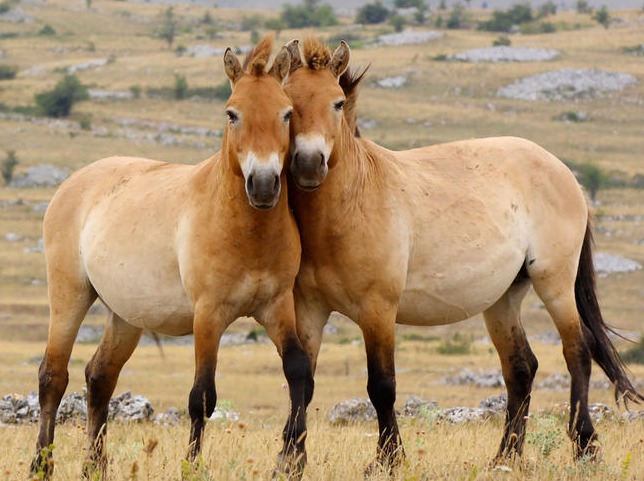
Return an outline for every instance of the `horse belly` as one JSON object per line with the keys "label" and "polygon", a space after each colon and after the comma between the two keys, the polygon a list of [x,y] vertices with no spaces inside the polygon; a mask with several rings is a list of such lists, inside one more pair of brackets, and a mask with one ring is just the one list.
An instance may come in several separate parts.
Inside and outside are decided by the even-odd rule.
{"label": "horse belly", "polygon": [[88,277],[99,296],[108,308],[132,325],[168,335],[182,335],[192,332],[193,308],[182,282],[176,257],[171,246],[171,240],[160,235],[154,236],[138,236],[130,232],[130,237],[122,242],[114,242],[112,236],[106,236],[88,229],[87,235],[81,237],[81,249]]}
{"label": "horse belly", "polygon": [[[442,257],[446,262],[431,262],[426,264],[410,266],[405,289],[401,298],[397,319],[397,323],[415,325],[438,325],[454,323],[467,319],[489,308],[504,294],[514,281],[524,261],[524,255],[520,249],[508,249],[503,255],[490,252],[478,260],[463,254],[453,257],[446,253]],[[441,252],[436,252],[437,257],[441,258]]]}

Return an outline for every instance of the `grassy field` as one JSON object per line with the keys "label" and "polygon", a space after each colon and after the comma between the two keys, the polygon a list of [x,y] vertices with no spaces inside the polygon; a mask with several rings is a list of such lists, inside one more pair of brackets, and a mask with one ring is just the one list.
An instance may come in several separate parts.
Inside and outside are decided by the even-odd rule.
{"label": "grassy field", "polygon": [[[204,58],[177,55],[174,48],[207,45],[217,48],[250,45],[250,33],[232,27],[251,15],[276,16],[276,11],[242,11],[185,4],[174,6],[181,27],[172,49],[156,36],[166,6],[144,3],[96,2],[90,11],[81,0],[52,0],[20,4],[33,23],[0,23],[0,64],[18,67],[16,79],[0,81],[0,162],[11,149],[18,155],[17,175],[32,165],[51,164],[71,172],[94,160],[114,154],[142,156],[175,162],[196,163],[218,149],[224,121],[223,101],[159,99],[146,95],[147,89],[172,88],[177,74],[185,76],[190,88],[220,86],[225,80],[220,56]],[[552,19],[559,29],[553,34],[511,36],[513,45],[559,49],[561,56],[553,62],[478,64],[437,61],[436,57],[491,45],[498,34],[470,30],[444,31],[444,37],[419,46],[363,48],[364,43],[390,28],[385,26],[354,28],[346,18],[340,26],[321,31],[282,30],[278,44],[311,33],[330,39],[352,34],[352,66],[372,65],[361,92],[360,118],[376,122],[362,134],[394,149],[474,137],[509,134],[530,138],[563,159],[577,163],[594,162],[613,177],[629,181],[644,174],[644,61],[624,53],[623,48],[641,44],[644,19],[640,11],[610,12],[621,20],[607,31],[585,16],[565,11]],[[561,412],[569,394],[565,391],[536,390],[524,460],[510,471],[494,471],[488,464],[501,439],[502,421],[498,416],[482,423],[453,425],[428,419],[400,421],[408,459],[396,479],[571,479],[644,479],[644,422],[601,421],[597,427],[605,448],[603,464],[574,464]],[[42,209],[55,190],[4,188],[0,186],[0,396],[12,392],[24,394],[37,389],[37,356],[42,355],[47,332],[45,269],[42,252],[30,252],[41,238]],[[280,362],[271,345],[262,344],[222,348],[217,373],[218,398],[232,404],[241,416],[241,424],[209,424],[206,433],[204,479],[268,479],[279,447],[279,433],[286,418],[287,398]],[[348,321],[334,320],[340,331],[325,339],[316,378],[316,393],[310,410],[309,463],[306,480],[361,479],[362,470],[375,454],[377,423],[334,428],[325,419],[334,403],[352,397],[366,397],[366,360],[358,329]],[[441,379],[463,368],[499,370],[498,360],[479,317],[459,324],[432,329],[398,328],[398,409],[411,394],[438,401],[440,407],[473,406],[501,390],[447,385]],[[189,432],[185,416],[178,427],[110,425],[109,444],[112,479],[177,479]],[[524,76],[569,67],[632,73],[640,82],[622,91],[593,100],[574,102],[530,102],[496,98],[496,89]],[[165,360],[154,346],[141,346],[124,369],[116,393],[129,389],[150,399],[157,412],[172,406],[185,409],[192,380],[193,352],[189,346],[165,345]],[[599,191],[595,213],[597,249],[644,263],[643,189],[612,188]],[[121,100],[92,100],[79,103],[67,122],[12,115],[16,108],[34,106],[34,94],[52,88],[62,76],[62,68],[107,58],[106,65],[76,73],[92,89],[129,92],[135,86],[143,92],[140,98]],[[608,321],[636,338],[643,334],[644,270],[599,278],[599,298]],[[0,426],[0,479],[24,479],[35,442],[36,426]],[[64,424],[57,432],[57,479],[77,479],[84,446],[84,427]],[[532,342],[540,363],[537,382],[552,374],[566,373],[560,346]],[[524,322],[531,337],[555,330],[538,299],[531,293],[524,303]],[[70,392],[83,389],[83,369],[96,345],[76,345],[70,366]],[[466,355],[440,355],[439,346],[456,333],[473,341]],[[377,89],[374,80],[403,73],[409,77],[408,86],[399,90]],[[553,119],[564,112],[587,112],[590,121],[566,123]],[[590,400],[614,406],[611,391],[593,389]],[[218,35],[213,38],[203,19],[206,11],[215,19]],[[244,333],[256,326],[247,319],[231,326]],[[644,367],[632,364],[634,379],[644,379]],[[99,326],[104,318],[91,314],[85,323]],[[56,31],[52,37],[37,34],[47,24]],[[145,446],[158,439],[159,446],[147,455]],[[23,240],[9,242],[7,233],[18,233]],[[555,447],[544,455],[543,439]],[[604,379],[596,366],[593,379]],[[631,347],[619,340],[620,351]]]}

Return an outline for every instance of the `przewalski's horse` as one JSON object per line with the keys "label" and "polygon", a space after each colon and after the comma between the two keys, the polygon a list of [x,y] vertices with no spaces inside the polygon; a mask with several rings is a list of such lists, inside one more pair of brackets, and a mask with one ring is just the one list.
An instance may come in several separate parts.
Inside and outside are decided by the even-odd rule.
{"label": "przewalski's horse", "polygon": [[243,68],[229,48],[224,55],[225,71],[232,84],[232,94],[226,106],[227,122],[220,152],[198,165],[176,165],[140,158],[117,157],[100,160],[78,171],[60,187],[52,200],[44,219],[44,235],[51,314],[48,343],[39,373],[41,417],[34,470],[49,469],[44,451],[53,443],[56,413],[68,382],[67,366],[76,334],[87,310],[98,296],[110,312],[104,336],[86,371],[88,410],[88,453],[83,472],[86,477],[105,471],[104,434],[109,402],[121,369],[137,345],[143,328],[168,335],[195,334],[195,378],[189,398],[190,429],[188,460],[194,460],[200,451],[205,419],[216,406],[215,369],[220,338],[225,329],[239,316],[252,316],[263,325],[282,358],[291,401],[290,414],[284,430],[284,446],[277,469],[288,469],[298,455],[303,458],[304,411],[313,391],[309,361],[296,335],[293,287],[300,260],[299,234],[288,206],[284,162],[289,150],[289,123],[293,107],[281,84],[289,70],[289,55],[284,48],[267,70],[273,39],[265,37],[248,56]]}
{"label": "przewalski's horse", "polygon": [[591,359],[595,359],[615,386],[617,399],[643,400],[627,377],[622,360],[608,338],[595,293],[589,214],[582,190],[570,170],[554,156],[528,140],[508,137],[470,140],[397,152],[390,151],[355,135],[355,98],[360,77],[345,73],[342,84],[349,94],[348,99],[337,81],[348,66],[350,51],[343,42],[333,54],[314,38],[305,41],[303,60],[296,40],[287,46],[292,55],[291,71],[284,88],[295,106],[291,126],[291,175],[299,189],[291,188],[289,194],[302,240],[302,262],[296,282],[295,295],[298,334],[315,368],[324,326],[331,311],[339,311],[354,320],[363,332],[368,363],[368,393],[377,413],[379,428],[377,464],[392,466],[404,455],[395,415],[394,324],[435,325],[454,323],[482,312],[490,336],[498,352],[509,395],[505,426],[497,460],[522,453],[532,383],[539,363],[530,349],[520,318],[520,304],[531,284],[543,301],[560,334],[566,363],[572,379],[569,433],[576,447],[576,457],[597,455],[597,436],[587,409]]}

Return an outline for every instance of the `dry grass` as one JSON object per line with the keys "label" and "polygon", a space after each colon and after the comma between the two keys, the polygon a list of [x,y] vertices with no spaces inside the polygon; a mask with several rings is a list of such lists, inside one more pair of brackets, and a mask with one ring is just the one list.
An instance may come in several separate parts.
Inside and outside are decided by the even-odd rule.
{"label": "dry grass", "polygon": [[[569,393],[538,390],[533,395],[533,416],[528,428],[529,439],[540,439],[552,443],[553,451],[544,456],[538,443],[528,441],[523,461],[510,472],[493,471],[489,464],[496,451],[502,430],[502,417],[494,417],[485,422],[454,425],[430,419],[400,419],[408,459],[395,479],[524,479],[528,480],[561,479],[640,479],[644,473],[644,426],[643,422],[623,423],[615,420],[599,422],[597,426],[604,449],[604,462],[598,465],[575,464],[572,460],[571,446],[565,435],[565,420],[559,413]],[[287,399],[278,357],[270,344],[221,349],[217,379],[218,396],[241,414],[241,423],[208,423],[203,455],[207,476],[198,479],[268,479],[280,447],[279,434],[286,416]],[[111,479],[177,479],[185,453],[189,426],[184,413],[192,374],[192,348],[183,346],[166,346],[166,361],[162,360],[154,346],[138,348],[122,375],[116,393],[128,389],[148,397],[159,412],[172,405],[184,412],[183,421],[175,427],[110,423],[108,437]],[[333,404],[350,397],[364,397],[366,380],[364,347],[360,345],[339,345],[331,340],[323,345],[316,382],[316,393],[309,412],[309,463],[305,480],[361,479],[362,470],[374,457],[377,429],[376,422],[334,428],[327,423],[326,414]],[[485,397],[498,394],[500,390],[446,385],[439,381],[448,373],[466,367],[473,369],[499,369],[496,355],[488,344],[476,343],[470,355],[446,356],[435,353],[438,342],[400,341],[397,349],[399,409],[410,393],[437,400],[442,407],[462,405],[475,406]],[[28,363],[33,343],[2,343],[0,362],[0,391],[5,392],[26,392],[35,388],[35,364]],[[0,449],[0,473],[6,473],[6,480],[24,479],[36,436],[36,426],[1,427],[6,441]],[[57,479],[77,479],[85,441],[84,427],[67,424],[58,427],[56,442]],[[560,347],[534,343],[534,350],[540,360],[539,381],[554,372],[563,372]],[[84,363],[91,355],[95,346],[79,345],[75,349],[70,367],[70,391],[82,389]],[[591,401],[613,405],[610,391],[592,390]],[[155,439],[160,442],[148,459],[143,447]],[[342,334],[352,336],[351,327],[340,322]],[[134,462],[138,467],[138,477],[131,477]],[[642,378],[644,368],[638,366],[634,374]]]}
{"label": "dry grass", "polygon": [[[563,56],[551,62],[520,64],[476,64],[437,62],[433,57],[490,45],[498,35],[473,31],[448,31],[443,38],[421,46],[353,50],[353,65],[372,65],[359,101],[360,117],[376,120],[376,128],[364,131],[365,136],[395,148],[489,135],[516,135],[530,138],[562,158],[581,162],[592,161],[628,176],[643,174],[644,62],[622,54],[622,48],[641,43],[642,14],[638,12],[614,12],[627,21],[607,30],[574,13],[560,13],[555,21],[585,28],[546,35],[512,36],[513,45],[559,49]],[[57,69],[90,60],[110,58],[108,66],[78,73],[83,83],[105,90],[172,86],[175,73],[185,75],[191,87],[217,86],[225,80],[220,58],[203,59],[178,57],[153,35],[165,6],[143,3],[101,2],[88,12],[81,1],[53,0],[46,3],[26,3],[20,7],[35,18],[35,24],[2,24],[3,33],[21,33],[19,37],[1,39],[2,63],[20,67],[17,79],[0,82],[0,102],[10,107],[33,104],[33,94],[51,88],[61,75]],[[567,480],[644,479],[644,424],[604,421],[597,426],[605,448],[603,465],[574,464],[567,439],[546,458],[533,443],[527,445],[524,461],[510,472],[491,470],[488,464],[501,438],[501,421],[497,418],[483,423],[457,426],[425,420],[401,420],[408,460],[395,479],[454,479]],[[15,150],[20,161],[18,172],[33,164],[50,163],[72,171],[98,158],[120,153],[194,164],[218,148],[218,137],[182,136],[183,144],[171,146],[117,135],[117,119],[125,117],[219,130],[224,124],[223,103],[143,99],[82,102],[75,110],[71,127],[43,125],[0,118],[0,160],[6,150]],[[42,212],[34,208],[51,197],[53,189],[0,189],[0,194],[0,303],[0,395],[11,392],[26,393],[37,389],[37,356],[42,354],[48,328],[43,254],[24,252],[40,239]],[[217,373],[218,398],[231,401],[241,414],[243,425],[208,425],[203,459],[208,469],[203,479],[268,479],[280,445],[279,436],[286,414],[287,399],[280,362],[272,345],[222,348]],[[361,336],[355,325],[339,322],[340,332],[323,344],[310,413],[309,464],[305,480],[362,479],[362,470],[375,454],[376,423],[332,429],[325,419],[332,404],[350,397],[366,397],[366,364],[363,346],[338,342]],[[410,393],[437,400],[441,406],[473,405],[500,390],[443,385],[440,381],[447,373],[463,368],[499,369],[496,354],[489,344],[477,342],[469,355],[447,356],[437,354],[437,342],[405,342],[403,334],[435,335],[444,338],[458,331],[479,340],[484,334],[480,317],[457,325],[431,329],[400,328],[397,352],[399,408]],[[176,427],[110,425],[109,437],[112,479],[178,479],[189,430],[185,419]],[[495,98],[497,88],[525,75],[567,67],[596,68],[636,75],[641,82],[623,91],[594,101],[553,103],[521,102]],[[193,375],[193,353],[191,347],[165,346],[166,360],[161,359],[155,347],[140,347],[123,371],[116,393],[128,389],[148,397],[158,412],[174,406],[184,410]],[[595,210],[598,250],[621,254],[644,264],[644,226],[631,218],[642,215],[644,190],[613,189],[601,191]],[[609,322],[634,333],[642,333],[644,270],[599,279],[600,301]],[[1,427],[0,478],[24,480],[36,437],[36,426]],[[179,5],[174,8],[184,27],[174,44],[186,46],[204,44],[220,47],[249,44],[249,32],[226,31],[226,38],[206,39],[198,22],[207,10],[197,5]],[[57,479],[77,479],[84,447],[84,428],[66,425],[57,429]],[[524,302],[524,322],[530,335],[554,329],[533,293]],[[534,344],[541,365],[537,379],[566,371],[559,347]],[[84,364],[89,360],[96,346],[76,345],[72,358],[69,391],[82,390]],[[568,400],[567,392],[536,391],[531,412],[550,411]],[[551,426],[538,414],[529,424],[529,433],[563,439],[566,423],[559,418]],[[370,80],[403,73],[410,75],[409,87],[398,91],[377,90]],[[211,16],[224,22],[237,22],[250,12],[210,8]],[[590,122],[565,124],[552,118],[566,111],[587,111]],[[91,115],[92,127],[107,129],[108,135],[98,136],[75,125],[81,115]],[[611,392],[593,390],[590,401],[613,405]],[[59,33],[54,37],[41,37],[35,33],[47,23]],[[312,32],[284,31],[278,43]],[[21,234],[25,240],[9,243],[4,237],[9,231]],[[348,30],[342,25],[316,34],[331,36]],[[362,37],[373,37],[381,27],[357,30]],[[633,366],[634,378],[644,378],[644,367]],[[148,456],[144,449],[157,439],[159,446]],[[232,327],[245,331],[253,326],[247,321]],[[101,324],[102,318],[90,315],[86,323]]]}

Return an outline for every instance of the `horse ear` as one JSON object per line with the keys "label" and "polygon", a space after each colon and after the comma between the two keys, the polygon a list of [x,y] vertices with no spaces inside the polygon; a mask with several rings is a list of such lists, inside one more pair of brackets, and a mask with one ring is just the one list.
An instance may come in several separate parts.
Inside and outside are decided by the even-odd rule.
{"label": "horse ear", "polygon": [[286,47],[283,47],[277,55],[269,72],[273,76],[281,83],[285,79],[289,72],[289,69],[291,64],[291,60],[289,52]]}
{"label": "horse ear", "polygon": [[290,73],[297,69],[302,67],[303,63],[301,57],[299,46],[299,39],[294,39],[289,42],[285,46],[290,56]]}
{"label": "horse ear", "polygon": [[333,55],[328,65],[329,70],[333,73],[335,77],[338,77],[344,73],[348,66],[350,58],[350,51],[349,47],[346,42],[342,41],[341,40],[340,44],[333,54]]}
{"label": "horse ear", "polygon": [[239,80],[243,74],[243,70],[239,61],[232,51],[231,48],[227,48],[224,54],[224,66],[225,72],[229,79],[233,85]]}

